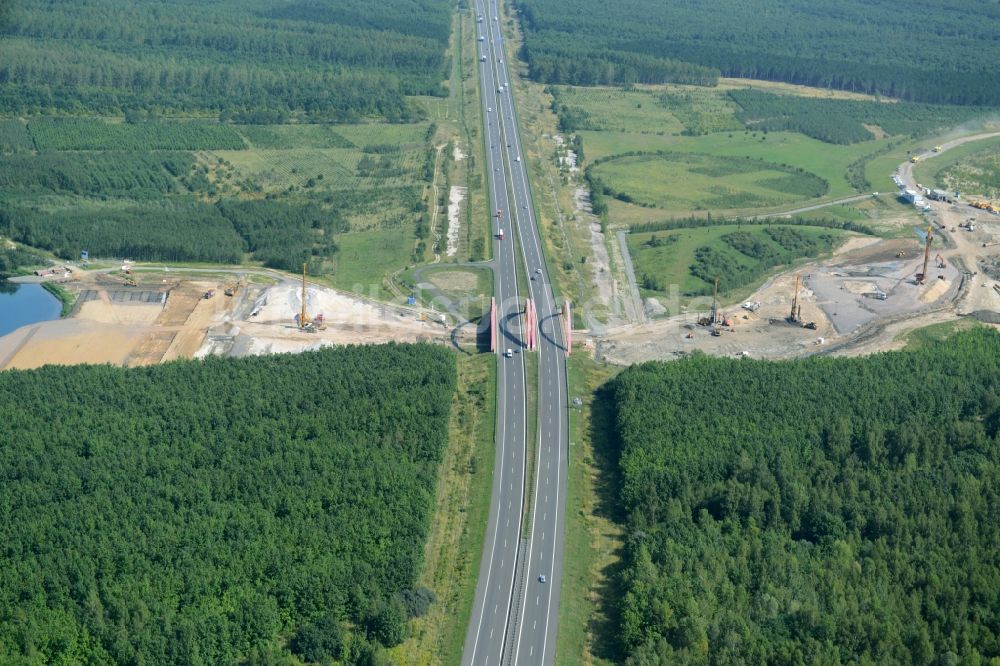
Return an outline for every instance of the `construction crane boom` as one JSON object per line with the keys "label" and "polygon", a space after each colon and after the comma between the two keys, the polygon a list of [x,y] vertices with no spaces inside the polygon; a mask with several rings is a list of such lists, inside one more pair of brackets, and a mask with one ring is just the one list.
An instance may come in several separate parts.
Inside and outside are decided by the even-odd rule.
{"label": "construction crane boom", "polygon": [[713,301],[710,318],[711,320],[710,325],[715,326],[718,320],[718,289],[720,278],[716,277],[714,282]]}
{"label": "construction crane boom", "polygon": [[928,224],[925,243],[923,265],[922,272],[917,274],[916,278],[917,284],[923,284],[926,280],[929,257],[929,253],[933,237],[933,225]]}
{"label": "construction crane boom", "polygon": [[301,301],[301,310],[298,323],[299,328],[304,329],[308,327],[310,323],[306,308],[307,294],[306,280],[307,272],[307,262],[304,262],[302,272]]}
{"label": "construction crane boom", "polygon": [[789,321],[794,323],[800,320],[801,307],[798,302],[799,294],[801,283],[801,276],[796,274],[794,293],[789,317]]}

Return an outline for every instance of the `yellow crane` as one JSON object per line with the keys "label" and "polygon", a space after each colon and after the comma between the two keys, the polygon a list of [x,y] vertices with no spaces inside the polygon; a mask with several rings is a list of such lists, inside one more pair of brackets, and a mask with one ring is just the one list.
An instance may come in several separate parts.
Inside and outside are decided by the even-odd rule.
{"label": "yellow crane", "polygon": [[298,326],[300,330],[311,331],[315,330],[306,309],[307,297],[306,276],[307,278],[307,262],[304,262],[302,272],[301,299],[301,311],[298,318]]}

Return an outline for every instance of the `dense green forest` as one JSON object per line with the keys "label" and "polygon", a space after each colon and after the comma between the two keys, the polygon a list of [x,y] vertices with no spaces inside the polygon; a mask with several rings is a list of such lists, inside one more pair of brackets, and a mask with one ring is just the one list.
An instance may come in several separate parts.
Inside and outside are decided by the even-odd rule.
{"label": "dense green forest", "polygon": [[114,257],[145,261],[242,263],[245,254],[271,268],[298,271],[303,261],[321,261],[338,250],[332,235],[346,230],[349,226],[335,209],[324,209],[308,203],[294,205],[270,200],[221,200],[213,205],[188,197],[172,197],[161,201],[126,204],[110,208],[81,207],[46,211],[36,207],[9,205],[0,197],[0,233],[27,245],[50,251],[65,259],[73,259],[85,248],[95,257]]}
{"label": "dense green forest", "polygon": [[95,365],[0,373],[0,659],[4,663],[168,664],[232,664],[251,654],[280,651],[287,639],[292,651],[312,661],[342,659],[347,663],[371,663],[372,654],[404,639],[407,617],[424,611],[431,595],[413,589],[430,520],[437,469],[447,437],[447,421],[455,379],[454,357],[446,349],[427,345],[348,347],[294,355],[181,362],[134,370]]}
{"label": "dense green forest", "polygon": [[915,0],[904,7],[888,0],[837,0],[820,4],[809,0],[721,0],[713,3],[636,0],[609,3],[602,0],[516,0],[525,34],[524,53],[534,80],[579,85],[678,82],[712,85],[717,75],[773,80],[871,93],[924,102],[1000,106],[1000,6],[988,0],[957,0],[946,5],[930,0]]}
{"label": "dense green forest", "polygon": [[719,278],[719,287],[724,292],[753,283],[773,267],[790,264],[797,259],[804,257],[817,257],[820,253],[829,251],[837,244],[837,237],[830,233],[807,235],[790,227],[765,227],[762,234],[753,228],[728,233],[719,237],[724,245],[720,248],[709,245],[696,248],[694,252],[694,261],[690,267],[691,274],[701,279],[705,284],[700,292],[684,295],[709,295],[715,279]]}
{"label": "dense green forest", "polygon": [[113,195],[135,199],[155,199],[184,189],[174,174],[186,174],[194,165],[194,159],[189,153],[171,152],[137,153],[98,152],[77,154],[43,153],[38,155],[0,154],[0,191],[14,191],[22,193],[38,193],[45,192],[84,195]]}
{"label": "dense green forest", "polygon": [[114,150],[118,151],[129,150],[141,151],[156,150],[215,150],[224,149],[237,150],[245,147],[245,143],[238,133],[226,125],[213,122],[195,121],[168,121],[146,116],[141,120],[133,120],[134,113],[126,113],[124,123],[107,122],[103,119],[83,118],[32,118],[26,126],[37,150]]}
{"label": "dense green forest", "polygon": [[449,34],[452,5],[442,0],[385,0],[381,2],[305,0],[277,5],[265,0],[226,0],[208,3],[192,3],[179,0],[83,0],[71,3],[51,3],[44,0],[23,0],[9,5],[8,19],[0,24],[0,113],[121,113],[127,110],[201,111],[273,122],[290,114],[316,119],[347,120],[375,116],[392,120],[411,120],[424,114],[405,95],[444,95],[443,81],[447,76],[445,53]]}
{"label": "dense green forest", "polygon": [[4,284],[9,277],[16,274],[19,269],[25,266],[38,265],[44,263],[45,259],[36,253],[20,247],[7,247],[5,242],[0,249],[0,287]]}
{"label": "dense green forest", "polygon": [[632,664],[987,664],[1000,655],[1000,333],[981,327],[915,351],[885,353],[866,358],[814,358],[786,362],[722,359],[698,355],[674,363],[651,363],[626,370],[609,385],[620,442],[620,500],[627,518],[619,634]]}

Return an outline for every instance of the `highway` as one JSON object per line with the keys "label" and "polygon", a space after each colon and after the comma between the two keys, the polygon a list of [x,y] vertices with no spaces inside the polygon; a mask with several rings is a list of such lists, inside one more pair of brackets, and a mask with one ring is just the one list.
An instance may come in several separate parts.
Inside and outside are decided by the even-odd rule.
{"label": "highway", "polygon": [[[494,219],[494,254],[497,264],[495,283],[499,328],[497,436],[492,501],[475,597],[463,653],[463,664],[552,664],[554,660],[561,576],[567,472],[568,408],[562,322],[543,258],[514,104],[511,94],[497,0],[476,0],[478,49],[487,163],[492,210],[503,210],[503,216]],[[527,416],[526,409],[526,381],[537,381],[537,437],[534,475],[527,475]],[[524,345],[523,300],[518,300],[518,286],[534,300],[540,324],[537,352],[528,352]],[[528,353],[538,353],[538,377],[525,377],[524,357]],[[522,260],[521,286],[516,266]],[[514,350],[511,359],[503,354],[507,348]],[[505,229],[504,239],[499,240],[499,229]]]}

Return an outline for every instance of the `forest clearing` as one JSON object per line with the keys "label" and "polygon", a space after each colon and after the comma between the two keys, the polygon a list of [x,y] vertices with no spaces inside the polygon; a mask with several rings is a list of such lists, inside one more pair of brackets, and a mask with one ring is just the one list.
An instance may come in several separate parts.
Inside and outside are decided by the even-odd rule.
{"label": "forest clearing", "polygon": [[[268,283],[242,280],[227,271],[198,273],[133,270],[135,286],[129,286],[120,278],[108,273],[77,270],[62,286],[76,296],[76,305],[68,318],[28,325],[0,338],[0,368],[33,368],[48,364],[108,363],[132,367],[176,359],[217,355],[238,357],[275,352],[292,352],[334,345],[395,342],[448,341],[451,331],[422,309],[388,305],[311,283],[307,289],[307,308],[313,316],[322,313],[327,326],[313,333],[299,331],[293,318],[301,309],[301,288],[288,277]],[[236,287],[234,296],[225,295],[225,290]]]}

